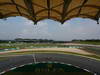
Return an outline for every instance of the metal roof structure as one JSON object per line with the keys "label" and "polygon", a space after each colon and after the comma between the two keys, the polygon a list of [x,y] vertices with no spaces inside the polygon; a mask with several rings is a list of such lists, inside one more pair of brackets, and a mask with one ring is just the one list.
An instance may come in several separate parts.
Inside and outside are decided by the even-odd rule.
{"label": "metal roof structure", "polygon": [[34,21],[35,25],[38,21],[46,19],[51,19],[61,22],[62,24],[66,21],[72,18],[78,17],[85,18],[89,18],[97,21],[98,24],[99,22],[98,23],[100,16],[100,0],[0,0],[0,19],[1,19],[14,16],[22,16],[27,18],[33,21]]}

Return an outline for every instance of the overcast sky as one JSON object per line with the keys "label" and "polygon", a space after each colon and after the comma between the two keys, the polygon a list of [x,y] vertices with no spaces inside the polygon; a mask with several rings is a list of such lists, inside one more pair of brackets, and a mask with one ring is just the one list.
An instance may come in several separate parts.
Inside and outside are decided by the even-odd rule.
{"label": "overcast sky", "polygon": [[1,20],[0,18],[0,39],[8,39],[23,38],[39,39],[46,39],[61,40],[65,40],[80,39],[100,39],[100,24],[97,24],[97,22],[93,20],[88,19],[76,18],[66,21],[63,25],[58,22],[51,20],[44,20],[37,23],[37,25],[33,25],[35,24],[31,21],[25,18],[21,17],[11,17],[6,20]]}

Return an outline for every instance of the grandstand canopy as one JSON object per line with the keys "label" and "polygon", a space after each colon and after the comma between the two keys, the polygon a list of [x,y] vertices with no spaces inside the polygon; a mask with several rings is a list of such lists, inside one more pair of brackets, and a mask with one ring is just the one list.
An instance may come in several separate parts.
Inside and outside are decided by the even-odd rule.
{"label": "grandstand canopy", "polygon": [[14,16],[22,16],[27,18],[33,21],[34,21],[35,25],[38,21],[45,19],[52,19],[60,22],[63,23],[68,20],[72,18],[78,17],[85,18],[89,18],[97,21],[97,24],[100,17],[100,0],[0,0],[0,19],[1,19]]}

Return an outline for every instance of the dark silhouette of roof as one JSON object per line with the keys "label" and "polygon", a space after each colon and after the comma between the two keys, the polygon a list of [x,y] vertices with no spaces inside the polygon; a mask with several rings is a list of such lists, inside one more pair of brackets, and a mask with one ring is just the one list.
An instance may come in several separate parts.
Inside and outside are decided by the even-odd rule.
{"label": "dark silhouette of roof", "polygon": [[72,18],[78,17],[85,18],[89,18],[97,21],[98,24],[99,22],[98,23],[100,16],[100,0],[0,0],[0,19],[1,19],[14,16],[22,16],[27,18],[33,21],[34,21],[35,25],[38,21],[45,19],[51,19],[61,22],[62,24],[66,21]]}

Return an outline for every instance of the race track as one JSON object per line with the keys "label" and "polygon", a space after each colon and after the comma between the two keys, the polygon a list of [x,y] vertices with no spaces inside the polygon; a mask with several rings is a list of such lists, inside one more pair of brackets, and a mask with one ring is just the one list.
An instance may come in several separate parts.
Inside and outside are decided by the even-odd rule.
{"label": "race track", "polygon": [[8,60],[0,61],[0,72],[8,71],[9,69],[24,65],[30,63],[45,62],[56,62],[68,64],[72,64],[71,65],[79,67],[83,69],[87,69],[89,71],[93,73],[97,73],[95,74],[100,75],[100,61],[99,61],[92,59],[87,58],[73,55],[63,54],[49,53],[34,53],[36,54],[27,55],[23,55],[19,56],[9,57],[9,59]]}

